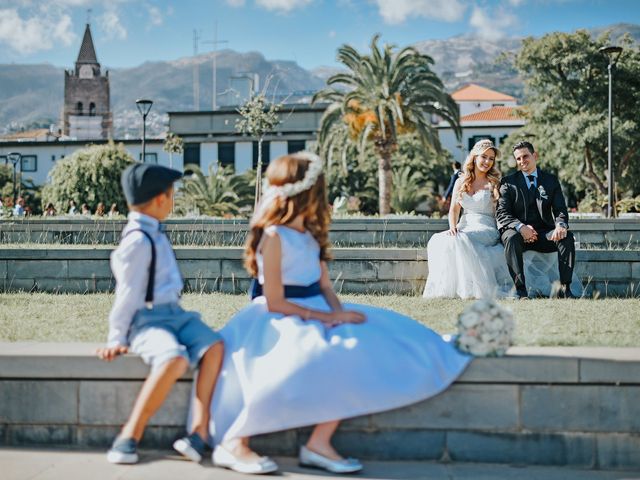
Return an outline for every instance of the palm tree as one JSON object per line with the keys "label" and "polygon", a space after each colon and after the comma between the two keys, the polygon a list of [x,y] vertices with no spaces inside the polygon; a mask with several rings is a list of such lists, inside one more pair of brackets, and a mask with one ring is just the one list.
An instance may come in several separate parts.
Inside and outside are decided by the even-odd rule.
{"label": "palm tree", "polygon": [[188,165],[184,168],[193,171],[192,175],[183,179],[182,186],[176,199],[176,209],[184,215],[195,208],[202,214],[212,216],[239,215],[245,207],[250,207],[253,195],[253,187],[245,175],[234,175],[229,167],[216,167],[211,164],[206,177],[197,165]]}
{"label": "palm tree", "polygon": [[[378,158],[379,212],[382,216],[390,212],[392,181],[391,156],[398,146],[398,135],[415,131],[425,147],[440,151],[440,144],[437,132],[430,121],[434,115],[443,119],[451,125],[457,137],[460,138],[459,111],[457,104],[446,92],[440,79],[431,69],[434,60],[409,46],[396,53],[394,45],[385,45],[382,51],[377,44],[379,34],[372,38],[370,55],[361,54],[349,45],[343,45],[338,51],[337,59],[347,67],[348,72],[335,74],[327,80],[328,87],[314,94],[312,102],[330,102],[321,121],[319,140],[321,153],[329,156],[339,142],[345,138],[343,130],[347,130],[349,140],[357,142],[361,151],[366,142],[372,141]],[[343,85],[339,89],[333,85]]]}

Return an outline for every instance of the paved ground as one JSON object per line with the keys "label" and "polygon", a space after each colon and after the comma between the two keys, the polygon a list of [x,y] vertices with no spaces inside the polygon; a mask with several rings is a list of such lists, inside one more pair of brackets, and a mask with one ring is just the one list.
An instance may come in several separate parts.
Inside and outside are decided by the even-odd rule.
{"label": "paved ground", "polygon": [[[4,480],[87,479],[95,480],[112,479],[132,480],[137,479],[172,480],[222,480],[245,479],[249,477],[213,467],[209,461],[201,465],[186,461],[166,452],[142,452],[140,464],[133,466],[116,466],[106,463],[104,452],[69,450],[0,448],[0,478]],[[555,467],[527,467],[481,464],[441,464],[430,462],[381,462],[367,461],[363,472],[352,477],[361,480],[402,479],[457,480],[640,480],[640,472],[617,472],[593,471]],[[321,472],[299,468],[293,458],[277,458],[282,470],[274,477],[283,477],[298,480],[309,480],[332,476]]]}

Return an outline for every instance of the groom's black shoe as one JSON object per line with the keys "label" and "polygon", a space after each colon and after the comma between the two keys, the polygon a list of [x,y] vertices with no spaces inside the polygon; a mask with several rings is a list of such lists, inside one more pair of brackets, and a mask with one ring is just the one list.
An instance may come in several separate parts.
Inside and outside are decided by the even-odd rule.
{"label": "groom's black shoe", "polygon": [[529,299],[528,293],[526,289],[517,289],[515,294],[515,298],[520,300]]}
{"label": "groom's black shoe", "polygon": [[559,291],[558,292],[558,298],[567,299],[576,299],[577,297],[573,294],[571,290],[570,285],[562,285]]}

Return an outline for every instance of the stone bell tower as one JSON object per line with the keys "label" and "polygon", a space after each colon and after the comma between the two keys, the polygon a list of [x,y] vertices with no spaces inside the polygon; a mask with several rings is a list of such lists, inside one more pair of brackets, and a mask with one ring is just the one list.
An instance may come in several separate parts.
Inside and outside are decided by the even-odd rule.
{"label": "stone bell tower", "polygon": [[110,92],[108,71],[101,75],[101,67],[97,59],[89,24],[87,24],[75,66],[75,70],[65,71],[65,75],[63,119],[63,133],[80,140],[101,139],[109,139],[112,135],[112,119],[110,109]]}

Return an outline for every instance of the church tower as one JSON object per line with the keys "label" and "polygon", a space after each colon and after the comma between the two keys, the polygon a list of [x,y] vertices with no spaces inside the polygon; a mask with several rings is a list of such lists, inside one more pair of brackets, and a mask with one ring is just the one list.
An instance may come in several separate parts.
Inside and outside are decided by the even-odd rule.
{"label": "church tower", "polygon": [[108,71],[101,75],[101,67],[97,59],[89,24],[87,23],[74,71],[65,71],[65,81],[63,119],[63,133],[80,140],[107,139],[112,136],[112,119],[110,109],[110,95]]}

